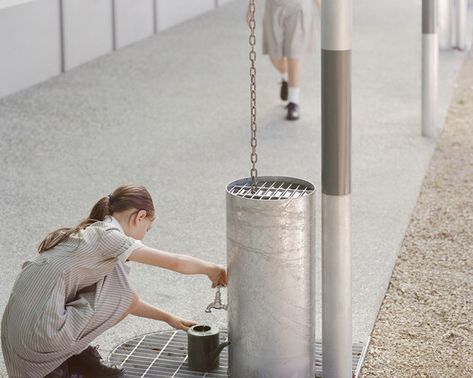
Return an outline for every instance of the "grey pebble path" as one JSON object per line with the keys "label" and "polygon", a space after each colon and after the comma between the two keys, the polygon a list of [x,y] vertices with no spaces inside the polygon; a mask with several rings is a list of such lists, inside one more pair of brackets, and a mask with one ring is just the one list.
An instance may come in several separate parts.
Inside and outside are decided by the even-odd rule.
{"label": "grey pebble path", "polygon": [[439,139],[399,255],[387,293],[376,321],[368,354],[361,377],[425,377],[462,378],[473,377],[473,55],[470,51],[457,80],[458,85],[447,116],[446,127]]}

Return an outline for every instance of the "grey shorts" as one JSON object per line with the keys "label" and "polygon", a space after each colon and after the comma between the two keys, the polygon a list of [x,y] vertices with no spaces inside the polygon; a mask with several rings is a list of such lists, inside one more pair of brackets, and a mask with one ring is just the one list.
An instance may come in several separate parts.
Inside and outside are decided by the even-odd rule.
{"label": "grey shorts", "polygon": [[314,0],[266,0],[263,18],[263,54],[269,55],[271,59],[294,58],[299,58],[306,53],[315,51],[315,14],[316,8]]}

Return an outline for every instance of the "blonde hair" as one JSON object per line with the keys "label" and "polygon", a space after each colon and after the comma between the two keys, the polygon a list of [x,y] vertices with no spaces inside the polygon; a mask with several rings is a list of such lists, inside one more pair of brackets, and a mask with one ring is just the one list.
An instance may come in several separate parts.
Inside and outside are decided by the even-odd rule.
{"label": "blonde hair", "polygon": [[88,217],[82,221],[77,227],[61,228],[56,230],[48,234],[38,247],[38,252],[41,253],[53,248],[60,243],[68,238],[70,235],[75,234],[92,224],[98,221],[103,221],[107,215],[112,215],[116,212],[120,212],[135,208],[139,210],[146,210],[148,218],[154,218],[154,205],[150,194],[144,186],[130,185],[121,185],[113,191],[113,193],[100,199],[93,207]]}

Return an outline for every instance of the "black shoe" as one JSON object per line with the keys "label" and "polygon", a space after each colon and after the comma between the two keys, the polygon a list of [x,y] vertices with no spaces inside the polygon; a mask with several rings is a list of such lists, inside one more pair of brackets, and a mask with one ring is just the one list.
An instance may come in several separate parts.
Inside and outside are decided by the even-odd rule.
{"label": "black shoe", "polygon": [[44,378],[69,378],[69,372],[68,365],[67,361],[45,376]]}
{"label": "black shoe", "polygon": [[87,378],[86,376],[81,373],[72,369],[74,368],[71,366],[70,359],[68,359],[62,364],[53,371],[44,377],[45,378]]}
{"label": "black shoe", "polygon": [[283,101],[287,101],[288,97],[288,82],[284,80],[283,79],[281,83],[280,94],[280,99]]}
{"label": "black shoe", "polygon": [[123,368],[106,364],[103,360],[96,347],[89,346],[84,351],[77,355],[73,356],[69,359],[71,367],[73,370],[85,375],[87,377],[94,378],[98,377],[103,378],[120,378],[125,377],[125,371]]}
{"label": "black shoe", "polygon": [[300,116],[299,111],[299,105],[295,103],[290,102],[287,106],[287,115],[286,119],[291,121],[298,120]]}

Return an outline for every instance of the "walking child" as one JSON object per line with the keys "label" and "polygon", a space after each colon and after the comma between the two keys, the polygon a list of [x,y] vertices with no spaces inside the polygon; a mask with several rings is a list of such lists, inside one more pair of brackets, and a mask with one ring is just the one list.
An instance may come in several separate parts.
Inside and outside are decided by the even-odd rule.
{"label": "walking child", "polygon": [[[305,53],[315,51],[315,13],[314,0],[266,0],[263,18],[263,54],[268,55],[273,65],[278,71],[281,77],[280,99],[287,102],[287,114],[286,119],[292,121],[298,120],[300,116],[299,98],[302,69],[302,58]],[[320,0],[315,0],[315,4],[320,8]],[[250,15],[248,10],[247,17],[248,21]]]}
{"label": "walking child", "polygon": [[142,300],[131,288],[128,281],[128,260],[172,270],[184,274],[206,274],[214,286],[228,284],[225,267],[188,256],[162,251],[144,245],[141,241],[156,218],[152,199],[145,187],[132,185],[122,185],[111,194],[100,199],[93,207],[89,216],[75,228],[61,228],[49,234],[40,244],[38,256],[24,263],[14,285],[2,319],[1,330],[2,351],[8,373],[10,378],[43,377],[54,378],[75,376],[98,377],[124,377],[124,369],[104,364],[95,348],[88,345],[98,336],[131,314],[136,316],[163,321],[177,329],[186,330],[195,323],[166,312]]}

